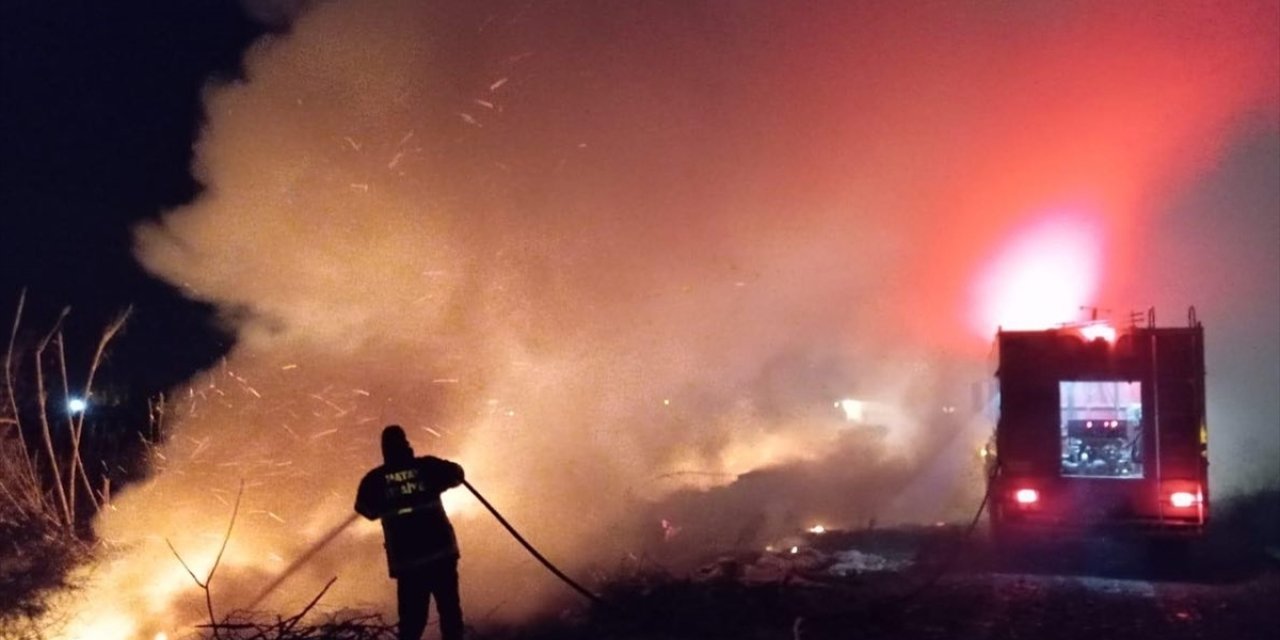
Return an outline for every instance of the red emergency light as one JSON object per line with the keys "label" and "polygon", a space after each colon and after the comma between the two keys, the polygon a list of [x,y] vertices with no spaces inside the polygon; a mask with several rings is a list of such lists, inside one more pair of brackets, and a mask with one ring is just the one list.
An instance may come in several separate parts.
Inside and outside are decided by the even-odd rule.
{"label": "red emergency light", "polygon": [[1080,333],[1086,340],[1091,341],[1102,339],[1109,343],[1114,343],[1117,337],[1117,332],[1115,328],[1105,324],[1091,324],[1080,328]]}
{"label": "red emergency light", "polygon": [[1014,498],[1017,503],[1024,505],[1031,505],[1039,501],[1039,495],[1037,490],[1029,488],[1023,488],[1017,490],[1014,495]]}

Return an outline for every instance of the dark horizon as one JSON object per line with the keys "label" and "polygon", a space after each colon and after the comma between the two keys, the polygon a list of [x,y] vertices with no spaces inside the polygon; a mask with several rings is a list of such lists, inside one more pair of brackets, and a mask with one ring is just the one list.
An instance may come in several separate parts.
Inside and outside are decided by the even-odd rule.
{"label": "dark horizon", "polygon": [[226,352],[234,340],[216,321],[214,308],[188,299],[173,286],[145,273],[133,256],[132,226],[194,198],[202,188],[191,172],[192,148],[204,120],[201,93],[208,84],[238,77],[243,49],[266,31],[233,2],[202,1],[174,3],[162,0],[104,4],[96,2],[29,2],[7,0],[0,4],[0,142],[4,149],[0,185],[5,201],[0,230],[5,247],[0,263],[0,317],[7,337],[21,293],[26,292],[19,346],[28,346],[49,330],[64,307],[71,307],[65,325],[71,364],[86,364],[105,325],[131,306],[135,310],[111,357],[112,375],[129,380],[141,400],[182,382]]}

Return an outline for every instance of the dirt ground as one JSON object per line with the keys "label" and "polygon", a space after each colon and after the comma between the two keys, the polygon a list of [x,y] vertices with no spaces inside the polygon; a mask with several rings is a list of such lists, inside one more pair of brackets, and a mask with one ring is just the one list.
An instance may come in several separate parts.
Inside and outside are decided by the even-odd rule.
{"label": "dirt ground", "polygon": [[[602,596],[604,605],[586,605],[566,590],[567,607],[544,618],[508,628],[494,627],[478,612],[468,611],[477,627],[470,640],[917,640],[1218,639],[1272,638],[1280,627],[1280,561],[1254,538],[1237,534],[1247,528],[1185,548],[1135,539],[1033,540],[1014,546],[992,543],[981,530],[944,526],[800,534],[764,550],[713,555],[686,570],[676,571],[655,558],[587,585]],[[39,593],[26,582],[38,578],[56,589],[59,576],[31,570],[51,563],[30,539],[19,554],[10,554],[0,565],[0,590],[9,621],[37,612],[21,594]],[[246,629],[223,637],[374,640],[395,637],[390,622],[371,618],[337,627],[290,625],[286,634],[279,623],[262,633]],[[433,624],[426,639],[438,638]]]}
{"label": "dirt ground", "polygon": [[511,629],[491,629],[477,635],[482,640],[657,640],[1030,639],[1160,639],[1271,638],[1280,627],[1280,564],[1263,554],[1198,548],[1184,558],[1162,546],[1126,540],[1049,541],[1012,548],[994,545],[977,536],[955,547],[959,534],[952,530],[933,535],[897,532],[868,535],[835,533],[813,545],[828,550],[854,545],[888,558],[916,543],[919,562],[905,569],[836,576],[818,570],[801,549],[788,571],[785,550],[762,571],[760,558],[724,558],[686,580],[662,576],[641,576],[612,583],[604,594],[609,605]]}

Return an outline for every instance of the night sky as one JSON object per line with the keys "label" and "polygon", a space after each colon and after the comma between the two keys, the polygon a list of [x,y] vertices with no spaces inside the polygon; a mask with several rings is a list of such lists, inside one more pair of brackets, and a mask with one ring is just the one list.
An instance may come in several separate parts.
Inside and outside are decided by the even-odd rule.
{"label": "night sky", "polygon": [[48,331],[61,308],[71,306],[67,327],[72,360],[88,358],[102,326],[131,304],[135,311],[111,359],[115,385],[128,384],[135,395],[144,397],[185,379],[227,350],[229,340],[211,319],[211,308],[186,300],[169,286],[145,274],[132,257],[131,225],[191,199],[201,187],[190,174],[191,150],[202,120],[201,89],[213,79],[236,76],[243,48],[265,29],[248,18],[237,3],[218,0],[99,2],[5,0],[0,6],[0,146],[4,148],[0,178],[5,207],[0,221],[0,299],[6,335],[22,288],[27,290],[24,337]]}

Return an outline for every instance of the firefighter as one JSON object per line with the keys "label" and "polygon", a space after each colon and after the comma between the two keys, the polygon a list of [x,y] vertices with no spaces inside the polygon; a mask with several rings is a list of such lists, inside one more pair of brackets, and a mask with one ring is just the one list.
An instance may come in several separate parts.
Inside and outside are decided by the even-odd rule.
{"label": "firefighter", "polygon": [[460,555],[455,534],[441,502],[441,493],[462,484],[465,473],[459,464],[432,456],[416,457],[403,429],[397,425],[389,425],[382,431],[381,442],[384,464],[369,471],[360,482],[355,503],[355,511],[369,520],[381,519],[390,576],[397,581],[397,598],[399,618],[399,640],[420,640],[427,623],[430,600],[434,595],[443,640],[461,640],[463,636],[463,621],[458,588],[458,562]]}

